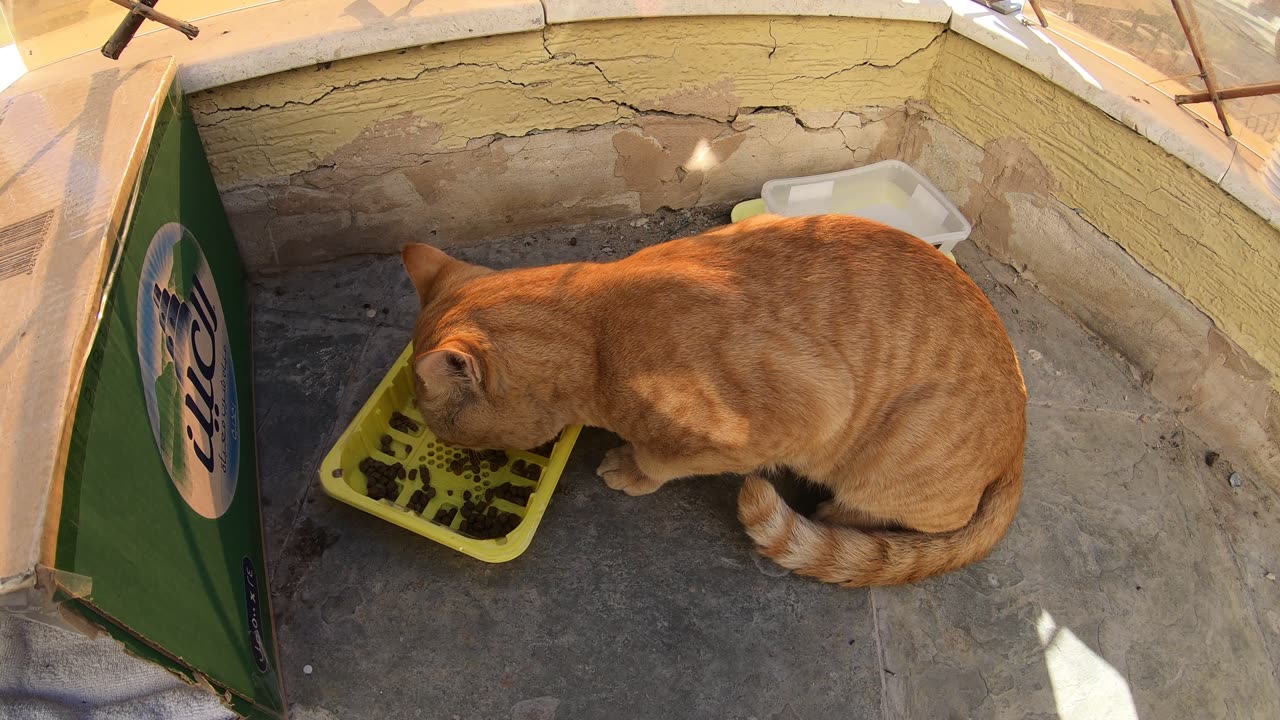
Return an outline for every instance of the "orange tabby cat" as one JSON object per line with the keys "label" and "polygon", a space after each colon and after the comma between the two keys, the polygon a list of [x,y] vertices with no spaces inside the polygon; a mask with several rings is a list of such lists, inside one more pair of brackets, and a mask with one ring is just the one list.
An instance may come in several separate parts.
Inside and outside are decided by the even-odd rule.
{"label": "orange tabby cat", "polygon": [[[1021,491],[1026,394],[1016,356],[993,308],[970,278],[934,248],[910,235],[870,221],[842,216],[787,218],[764,216],[644,250],[618,262],[569,264],[498,272],[463,263],[428,245],[408,245],[402,257],[422,301],[415,334],[417,402],[431,430],[448,443],[473,447],[535,447],[573,423],[607,428],[628,442],[606,454],[598,472],[610,488],[641,496],[676,478],[719,473],[745,473],[738,515],[763,553],[788,569],[826,581],[858,586],[906,583],[957,568],[983,558],[1006,532],[1016,513]],[[811,519],[796,514],[759,473],[789,467],[834,494]]]}

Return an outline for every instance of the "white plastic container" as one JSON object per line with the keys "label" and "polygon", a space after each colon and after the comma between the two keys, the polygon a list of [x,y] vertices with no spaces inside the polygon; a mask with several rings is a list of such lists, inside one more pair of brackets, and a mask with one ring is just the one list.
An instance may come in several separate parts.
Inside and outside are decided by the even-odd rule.
{"label": "white plastic container", "polygon": [[762,195],[768,212],[786,216],[799,216],[832,213],[856,215],[878,221],[912,234],[939,247],[943,252],[950,253],[957,243],[968,238],[972,227],[955,206],[921,174],[901,161],[888,160],[859,168],[808,177],[771,180],[763,184]]}

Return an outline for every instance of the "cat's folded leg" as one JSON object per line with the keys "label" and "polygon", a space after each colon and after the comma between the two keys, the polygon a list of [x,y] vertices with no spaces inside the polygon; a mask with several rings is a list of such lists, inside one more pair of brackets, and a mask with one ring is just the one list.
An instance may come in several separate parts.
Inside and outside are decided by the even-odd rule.
{"label": "cat's folded leg", "polygon": [[640,470],[636,460],[634,447],[629,443],[609,450],[598,468],[597,473],[611,489],[620,490],[632,496],[648,494],[653,492],[666,482],[653,479]]}
{"label": "cat's folded leg", "polygon": [[709,449],[701,452],[676,455],[654,452],[644,445],[636,446],[630,443],[608,451],[597,472],[610,488],[620,490],[634,496],[652,493],[673,479],[731,472],[742,473],[760,466],[759,458],[734,458],[733,453],[726,454],[715,449]]}

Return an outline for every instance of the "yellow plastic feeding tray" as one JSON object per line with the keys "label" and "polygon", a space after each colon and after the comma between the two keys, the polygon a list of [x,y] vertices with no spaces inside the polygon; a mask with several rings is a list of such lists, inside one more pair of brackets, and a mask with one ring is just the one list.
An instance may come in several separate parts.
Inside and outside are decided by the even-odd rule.
{"label": "yellow plastic feeding tray", "polygon": [[482,561],[497,563],[511,560],[527,549],[543,516],[581,428],[577,426],[564,429],[555,441],[535,450],[471,451],[448,447],[431,434],[414,404],[410,346],[406,349],[325,458],[320,469],[320,479],[326,492],[332,497]]}

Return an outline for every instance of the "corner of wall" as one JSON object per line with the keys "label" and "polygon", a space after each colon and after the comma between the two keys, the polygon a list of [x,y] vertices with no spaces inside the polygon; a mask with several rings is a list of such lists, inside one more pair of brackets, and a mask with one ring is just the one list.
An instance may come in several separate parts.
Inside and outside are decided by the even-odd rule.
{"label": "corner of wall", "polygon": [[[1192,258],[1161,264],[1148,259],[1164,243],[1190,243],[1182,234],[1161,231],[1178,217],[1141,217],[1152,210],[1124,193],[1100,194],[1081,189],[1077,183],[1098,180],[1071,178],[1069,173],[1108,162],[1149,164],[1148,173],[1159,173],[1171,159],[1163,149],[1054,87],[1029,71],[997,58],[963,37],[949,33],[929,83],[928,113],[912,126],[902,157],[933,179],[975,224],[971,239],[997,260],[1009,265],[1130,361],[1153,396],[1172,407],[1190,428],[1221,447],[1239,448],[1247,465],[1277,488],[1280,483],[1280,377],[1239,342],[1219,321],[1185,293],[1202,261]],[[1174,181],[1197,185],[1206,197],[1195,195],[1179,200],[1223,208],[1238,220],[1230,233],[1218,242],[1236,242],[1241,248],[1216,259],[1215,269],[1248,258],[1249,237],[1240,226],[1252,228],[1255,243],[1278,240],[1268,225],[1199,174],[1185,167]],[[1073,143],[1059,142],[1047,153],[1042,140],[1059,132],[1078,132],[1087,137],[1107,136],[1109,161],[1077,144],[1075,160],[1062,154]],[[1039,116],[1022,120],[1018,110],[1037,99],[1063,116],[1093,114],[1082,123],[1061,129]],[[1220,296],[1218,313],[1242,311]],[[1004,85],[998,95],[981,84]],[[1142,218],[1138,224],[1121,220],[1119,215]]]}

